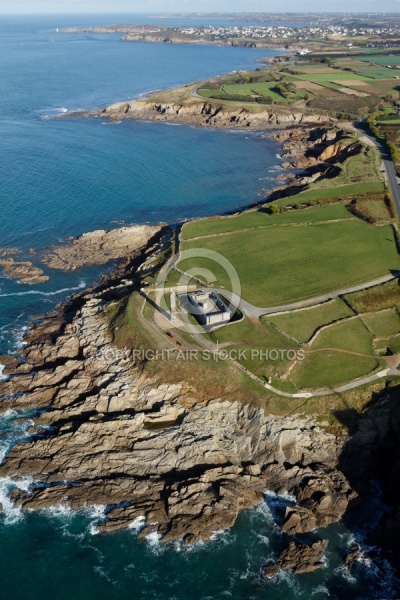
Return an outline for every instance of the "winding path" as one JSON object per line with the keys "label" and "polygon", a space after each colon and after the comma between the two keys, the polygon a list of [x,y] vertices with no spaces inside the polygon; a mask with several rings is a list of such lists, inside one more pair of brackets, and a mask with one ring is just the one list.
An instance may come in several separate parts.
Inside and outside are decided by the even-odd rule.
{"label": "winding path", "polygon": [[248,317],[252,319],[257,319],[263,316],[285,312],[289,312],[323,303],[338,297],[355,292],[364,290],[391,281],[400,277],[400,273],[390,274],[375,279],[369,282],[345,288],[315,297],[292,303],[273,307],[260,308],[253,305],[242,298],[225,289],[219,288],[215,290],[222,294],[244,313]]}

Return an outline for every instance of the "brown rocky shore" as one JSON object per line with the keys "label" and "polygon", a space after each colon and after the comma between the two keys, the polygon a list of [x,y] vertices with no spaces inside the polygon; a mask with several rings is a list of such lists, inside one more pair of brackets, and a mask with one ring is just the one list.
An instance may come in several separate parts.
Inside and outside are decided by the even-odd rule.
{"label": "brown rocky shore", "polygon": [[[17,507],[36,510],[61,504],[76,509],[100,503],[106,507],[99,529],[109,531],[128,527],[139,521],[146,525],[141,535],[156,532],[163,541],[181,540],[188,544],[211,537],[214,532],[232,526],[240,512],[261,503],[265,490],[292,496],[283,518],[282,529],[293,540],[278,558],[276,564],[266,566],[265,575],[271,576],[279,569],[291,569],[301,574],[324,566],[325,539],[308,544],[298,543],[297,537],[343,519],[364,495],[368,495],[368,481],[381,476],[385,464],[386,497],[392,508],[380,522],[374,538],[387,549],[394,561],[398,560],[397,537],[399,520],[396,475],[400,459],[396,450],[393,470],[385,462],[388,438],[392,449],[399,443],[399,418],[393,406],[382,413],[381,399],[364,415],[354,436],[336,436],[319,427],[312,418],[274,416],[257,407],[239,402],[234,395],[201,399],[197,389],[183,380],[171,385],[149,375],[140,360],[133,360],[114,346],[106,313],[115,302],[130,295],[144,263],[154,252],[168,228],[160,227],[148,232],[133,250],[130,233],[116,242],[113,232],[95,232],[54,250],[44,260],[49,267],[70,269],[90,263],[94,245],[102,262],[127,256],[126,263],[98,285],[77,295],[51,315],[38,319],[27,334],[19,359],[0,357],[8,379],[0,382],[1,410],[41,408],[29,437],[12,447],[0,467],[0,476],[13,478],[16,486],[11,497]],[[300,126],[273,135],[283,144],[287,165],[324,175],[335,162],[362,150],[362,145],[348,139],[343,131],[313,122],[305,123],[294,114],[285,122]],[[206,111],[199,119],[205,125],[226,127],[232,118],[239,126],[265,129],[265,115],[246,124],[246,113],[208,116]],[[94,115],[113,118],[146,118],[141,111],[124,102]],[[168,114],[156,109],[157,120],[175,120]],[[17,481],[30,476],[32,483],[28,490]],[[273,117],[270,125],[286,125]],[[361,469],[359,456],[367,459]],[[171,109],[179,120],[184,116]]]}
{"label": "brown rocky shore", "polygon": [[[166,227],[157,229],[142,247],[111,275],[92,288],[74,296],[52,314],[37,319],[25,337],[25,344],[19,357],[0,357],[7,380],[0,381],[1,410],[35,408],[41,410],[27,438],[12,447],[0,467],[0,477],[11,477],[16,485],[10,496],[17,507],[35,510],[61,505],[76,509],[101,504],[105,507],[99,530],[110,531],[128,527],[139,522],[145,525],[141,535],[156,532],[163,541],[181,540],[187,544],[211,537],[214,532],[232,526],[241,510],[252,508],[262,501],[265,490],[292,496],[282,520],[282,529],[288,536],[288,546],[274,563],[265,567],[265,576],[273,576],[279,569],[292,569],[299,574],[324,567],[325,540],[316,540],[310,544],[299,543],[297,537],[341,520],[368,490],[370,476],[380,477],[383,462],[387,477],[386,494],[394,509],[379,523],[375,539],[393,555],[394,561],[399,518],[396,502],[396,477],[384,458],[391,451],[398,466],[400,458],[392,452],[398,445],[397,404],[382,400],[367,412],[354,436],[338,437],[319,427],[312,418],[273,416],[254,406],[238,402],[233,393],[230,397],[201,399],[195,388],[184,381],[173,384],[162,383],[143,368],[143,363],[114,346],[107,315],[111,305],[130,294],[143,266],[168,231]],[[33,481],[28,490],[18,482],[27,477]]]}
{"label": "brown rocky shore", "polygon": [[[3,410],[38,407],[45,410],[37,417],[29,438],[12,447],[0,468],[0,475],[14,478],[16,486],[12,494],[13,502],[24,509],[37,509],[62,504],[78,509],[93,504],[105,504],[105,517],[99,528],[109,530],[127,527],[140,517],[146,519],[145,535],[155,529],[165,541],[181,539],[187,543],[209,538],[213,532],[233,525],[239,512],[260,502],[266,489],[293,495],[296,499],[285,515],[283,529],[291,534],[310,531],[339,520],[358,497],[337,465],[344,441],[318,428],[313,421],[294,417],[279,418],[267,415],[260,409],[239,403],[233,398],[214,398],[199,402],[195,391],[183,381],[173,385],[159,383],[146,374],[140,363],[124,358],[112,344],[106,316],[109,305],[130,292],[137,269],[153,249],[160,231],[140,254],[96,287],[75,296],[55,313],[37,321],[26,336],[21,360],[3,359],[9,379],[0,383],[1,406]],[[28,491],[18,488],[18,478],[30,476],[33,482]]]}
{"label": "brown rocky shore", "polygon": [[168,100],[168,93],[161,95],[159,101],[151,97],[143,99],[116,103],[101,109],[68,114],[67,117],[82,116],[90,116],[100,118],[107,118],[114,121],[119,121],[127,119],[148,120],[162,122],[171,122],[224,129],[239,129],[262,130],[270,128],[281,128],[296,125],[313,125],[329,123],[333,123],[334,119],[325,115],[307,113],[294,107],[290,109],[273,109],[262,106],[235,106],[214,101],[206,101],[196,96],[189,98],[185,97],[180,101],[178,95],[176,100]]}

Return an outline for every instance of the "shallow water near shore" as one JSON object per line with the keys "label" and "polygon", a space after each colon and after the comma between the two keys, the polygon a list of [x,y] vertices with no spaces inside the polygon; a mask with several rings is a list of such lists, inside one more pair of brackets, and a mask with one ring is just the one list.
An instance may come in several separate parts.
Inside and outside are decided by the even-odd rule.
{"label": "shallow water near shore", "polygon": [[[60,120],[52,117],[80,108],[91,108],[140,95],[152,89],[165,88],[236,69],[256,67],[256,60],[273,52],[230,48],[118,43],[118,36],[56,34],[57,27],[102,25],[132,20],[120,16],[80,16],[75,17],[5,18],[0,22],[0,60],[2,107],[0,118],[0,200],[1,204],[0,247],[21,247],[23,259],[29,258],[29,249],[45,249],[71,235],[126,224],[169,222],[236,210],[258,200],[260,187],[265,187],[280,161],[276,144],[253,133],[208,131],[194,128],[150,123],[126,122],[115,125],[101,120]],[[0,562],[4,570],[0,585],[0,599],[47,598],[164,600],[277,599],[314,598],[367,599],[395,597],[395,582],[386,564],[376,567],[360,561],[351,577],[339,567],[346,549],[383,510],[376,498],[357,521],[336,525],[323,532],[330,540],[326,569],[299,578],[287,573],[265,582],[260,576],[260,569],[286,543],[276,522],[288,500],[268,494],[257,509],[241,514],[232,531],[216,532],[214,539],[187,549],[163,545],[153,536],[139,541],[135,529],[113,534],[97,534],[96,524],[103,507],[94,507],[79,515],[63,509],[23,514],[13,508],[6,495],[13,482],[1,480],[0,491],[4,512],[0,517]],[[98,266],[69,273],[46,271],[52,278],[44,285],[24,286],[0,276],[0,353],[17,348],[32,315],[49,311],[73,292],[91,284],[105,269]],[[0,458],[15,441],[25,436],[35,411],[20,415],[10,410],[0,417]],[[136,22],[149,21],[142,15]]]}

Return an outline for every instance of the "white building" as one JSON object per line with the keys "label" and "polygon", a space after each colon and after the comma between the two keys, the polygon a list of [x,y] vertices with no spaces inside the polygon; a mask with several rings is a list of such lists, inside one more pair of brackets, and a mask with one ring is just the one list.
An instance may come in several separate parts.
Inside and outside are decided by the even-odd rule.
{"label": "white building", "polygon": [[194,309],[193,314],[201,324],[207,326],[227,323],[232,319],[232,314],[230,310],[219,296],[213,291],[203,291],[201,290],[187,295],[190,303]]}

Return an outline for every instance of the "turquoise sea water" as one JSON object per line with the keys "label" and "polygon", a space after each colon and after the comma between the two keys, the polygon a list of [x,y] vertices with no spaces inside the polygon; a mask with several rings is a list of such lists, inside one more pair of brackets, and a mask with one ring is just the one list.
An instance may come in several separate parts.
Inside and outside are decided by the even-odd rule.
{"label": "turquoise sea water", "polygon": [[[266,51],[214,47],[178,46],[118,42],[118,36],[56,34],[56,27],[101,25],[116,22],[148,22],[147,16],[81,16],[6,18],[0,19],[0,247],[17,246],[27,257],[29,249],[42,250],[67,237],[91,230],[135,223],[177,222],[183,219],[234,210],[257,200],[260,187],[267,187],[279,162],[275,145],[256,134],[208,131],[187,127],[131,122],[114,125],[98,120],[59,120],[51,118],[65,111],[98,106],[236,69],[254,67]],[[382,509],[377,499],[359,520],[331,527],[324,534],[331,538],[326,570],[300,577],[286,574],[271,581],[262,581],[259,568],[286,543],[276,524],[286,500],[267,495],[259,509],[242,514],[231,532],[216,532],[215,539],[188,550],[160,545],[154,538],[138,542],[134,530],[108,535],[96,535],[96,522],[101,506],[82,514],[55,511],[22,515],[12,508],[5,495],[12,482],[3,480],[0,485],[4,513],[0,518],[0,599],[129,599],[186,600],[332,598],[394,598],[394,580],[386,565],[358,564],[353,579],[340,569],[340,561],[352,539],[360,537]],[[32,315],[51,309],[72,291],[90,283],[103,271],[99,267],[65,274],[49,271],[50,282],[39,286],[22,286],[0,276],[0,353],[15,348]],[[19,415],[8,411],[0,420],[0,447],[3,455],[15,440],[23,436],[33,414]]]}

